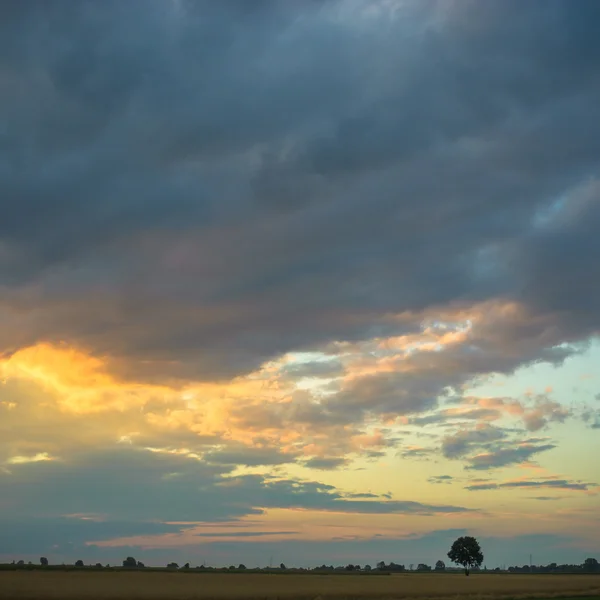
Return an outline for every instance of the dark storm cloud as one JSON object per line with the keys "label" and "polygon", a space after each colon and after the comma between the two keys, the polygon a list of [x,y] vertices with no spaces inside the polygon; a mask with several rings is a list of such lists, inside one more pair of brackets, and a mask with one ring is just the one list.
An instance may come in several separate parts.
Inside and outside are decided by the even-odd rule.
{"label": "dark storm cloud", "polygon": [[[549,346],[585,338],[599,329],[598,266],[598,186],[592,179],[600,171],[600,105],[598,5],[594,0],[473,3],[408,2],[391,19],[384,3],[314,2],[148,2],[3,3],[0,24],[0,129],[0,263],[2,350],[7,351],[41,340],[67,340],[114,359],[112,370],[133,378],[221,378],[244,372],[283,352],[418,327],[390,321],[389,314],[499,297],[525,301],[535,336],[522,325],[487,338],[492,356],[499,342],[517,349],[505,365],[543,358]],[[399,401],[405,413],[431,407],[433,389]],[[386,393],[374,409],[396,409]]]}

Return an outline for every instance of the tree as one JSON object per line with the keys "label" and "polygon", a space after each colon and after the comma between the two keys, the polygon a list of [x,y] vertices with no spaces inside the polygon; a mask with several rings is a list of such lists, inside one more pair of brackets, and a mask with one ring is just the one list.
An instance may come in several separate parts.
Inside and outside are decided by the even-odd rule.
{"label": "tree", "polygon": [[431,571],[431,567],[423,563],[419,563],[417,567],[417,571],[421,572],[426,571]]}
{"label": "tree", "polygon": [[474,537],[465,536],[457,539],[453,544],[448,554],[451,561],[462,566],[465,570],[465,575],[468,576],[470,568],[477,568],[482,564],[484,556],[481,551],[480,545]]}
{"label": "tree", "polygon": [[283,563],[281,563],[279,568],[282,570],[286,570],[287,569],[285,564]]}
{"label": "tree", "polygon": [[143,562],[139,561],[138,561],[136,566],[138,567],[136,568],[145,568],[145,564]]}
{"label": "tree", "polygon": [[239,564],[238,566],[238,570],[246,570],[246,566],[243,564]]}
{"label": "tree", "polygon": [[122,564],[124,568],[136,568],[138,564],[135,558],[130,556],[123,560]]}
{"label": "tree", "polygon": [[371,565],[368,564],[364,566],[363,570],[366,571],[371,571],[372,569]]}
{"label": "tree", "polygon": [[48,566],[49,562],[47,558],[45,557],[41,557],[40,560],[40,564],[43,566]]}
{"label": "tree", "polygon": [[75,564],[76,567],[84,567],[84,564],[82,560],[77,560]]}
{"label": "tree", "polygon": [[444,571],[446,567],[444,562],[440,560],[439,559],[436,563],[435,568],[436,571]]}
{"label": "tree", "polygon": [[376,568],[379,570],[384,570],[386,567],[386,563],[383,561],[381,561],[376,564]]}
{"label": "tree", "polygon": [[600,571],[600,564],[599,564],[597,559],[593,558],[586,558],[583,564],[583,570],[593,572]]}
{"label": "tree", "polygon": [[178,569],[179,567],[180,566],[176,563],[174,562],[170,563],[167,566],[168,569]]}

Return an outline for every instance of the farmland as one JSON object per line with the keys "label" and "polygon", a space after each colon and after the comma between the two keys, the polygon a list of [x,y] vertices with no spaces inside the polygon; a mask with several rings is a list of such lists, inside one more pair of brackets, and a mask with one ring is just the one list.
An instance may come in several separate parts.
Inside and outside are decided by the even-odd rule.
{"label": "farmland", "polygon": [[203,573],[136,572],[50,571],[0,571],[0,599],[29,600],[71,600],[212,599],[279,599],[312,600],[319,598],[387,598],[449,598],[466,597],[486,599],[501,598],[541,598],[586,596],[600,598],[600,575],[513,575],[477,574],[467,578],[457,574],[396,574],[386,577],[319,575],[298,575]]}

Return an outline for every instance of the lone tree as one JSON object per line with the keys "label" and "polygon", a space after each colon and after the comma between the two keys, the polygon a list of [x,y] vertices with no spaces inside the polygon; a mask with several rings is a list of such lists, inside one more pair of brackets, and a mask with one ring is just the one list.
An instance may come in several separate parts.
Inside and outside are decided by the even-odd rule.
{"label": "lone tree", "polygon": [[446,567],[444,562],[440,560],[439,559],[436,563],[435,568],[436,571],[444,571]]}
{"label": "lone tree", "polygon": [[584,571],[592,572],[596,572],[600,571],[600,564],[599,564],[597,559],[593,558],[586,558],[582,566]]}
{"label": "lone tree", "polygon": [[130,556],[123,560],[122,564],[124,568],[135,568],[139,565],[138,564],[135,558]]}
{"label": "lone tree", "polygon": [[82,560],[81,559],[76,561],[75,566],[80,568],[85,566]]}
{"label": "lone tree", "polygon": [[455,563],[464,567],[466,576],[469,576],[469,568],[478,568],[482,564],[484,556],[481,551],[480,545],[474,537],[465,536],[457,539],[453,544],[447,556]]}
{"label": "lone tree", "polygon": [[46,557],[42,557],[41,556],[40,561],[41,566],[48,566],[49,562],[47,558]]}

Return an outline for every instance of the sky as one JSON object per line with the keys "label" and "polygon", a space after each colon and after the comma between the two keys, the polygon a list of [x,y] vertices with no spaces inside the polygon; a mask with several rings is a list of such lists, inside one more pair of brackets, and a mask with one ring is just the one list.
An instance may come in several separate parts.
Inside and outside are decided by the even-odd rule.
{"label": "sky", "polygon": [[582,563],[587,556],[599,556],[600,342],[600,3],[595,0],[131,0],[123,1],[12,0],[0,3],[0,559],[119,564],[128,554],[155,566],[171,562],[214,565],[434,563],[460,534],[479,538],[487,567],[556,562]]}

